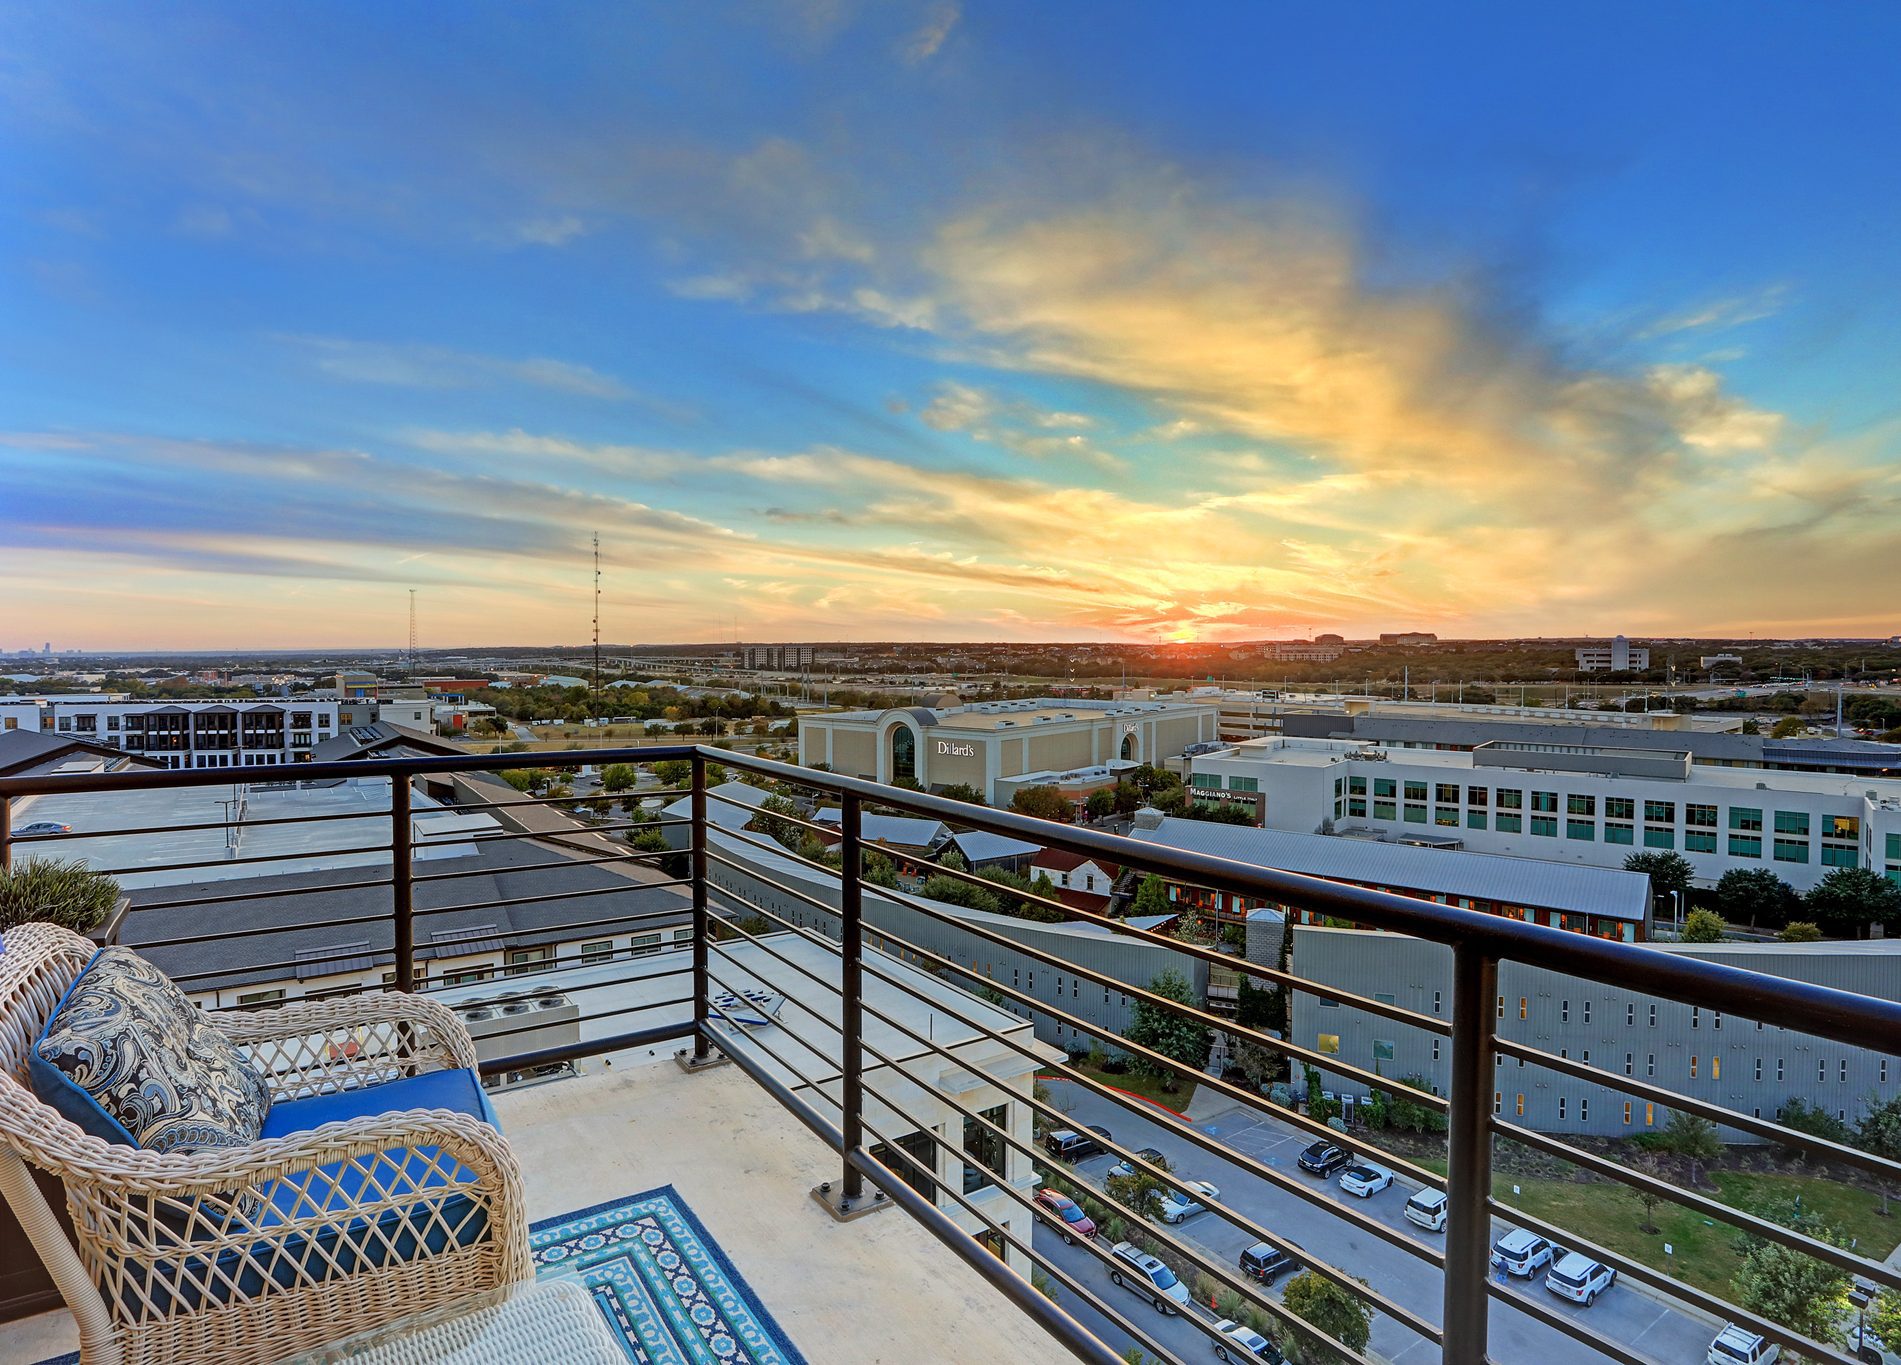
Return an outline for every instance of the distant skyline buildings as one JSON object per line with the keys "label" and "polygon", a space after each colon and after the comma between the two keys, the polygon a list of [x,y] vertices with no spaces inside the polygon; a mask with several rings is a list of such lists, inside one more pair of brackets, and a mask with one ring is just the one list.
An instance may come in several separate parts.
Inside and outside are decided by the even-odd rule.
{"label": "distant skyline buildings", "polygon": [[164,10],[121,2],[19,10],[0,91],[7,201],[0,209],[0,625],[15,642],[81,640],[94,649],[359,648],[405,639],[409,588],[425,594],[432,641],[582,641],[592,619],[591,535],[601,535],[603,635],[642,640],[1290,641],[1402,631],[1449,638],[1888,636],[1897,628],[1877,584],[1901,581],[1900,189],[1866,130],[1901,125],[1894,7],[1739,11],[1614,5],[1585,25],[1561,10],[1458,7],[1383,16],[1291,6],[988,5],[947,0],[560,11],[525,29],[503,12],[203,4]]}

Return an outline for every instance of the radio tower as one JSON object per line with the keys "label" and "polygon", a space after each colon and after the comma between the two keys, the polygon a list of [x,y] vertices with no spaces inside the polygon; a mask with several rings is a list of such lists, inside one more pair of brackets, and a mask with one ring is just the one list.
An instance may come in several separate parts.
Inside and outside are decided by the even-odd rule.
{"label": "radio tower", "polygon": [[594,577],[594,606],[592,627],[593,657],[592,695],[593,713],[597,720],[601,714],[600,605],[601,577],[598,532],[592,537]]}
{"label": "radio tower", "polygon": [[415,672],[417,645],[416,589],[409,589],[409,628],[407,658],[407,674],[412,680]]}

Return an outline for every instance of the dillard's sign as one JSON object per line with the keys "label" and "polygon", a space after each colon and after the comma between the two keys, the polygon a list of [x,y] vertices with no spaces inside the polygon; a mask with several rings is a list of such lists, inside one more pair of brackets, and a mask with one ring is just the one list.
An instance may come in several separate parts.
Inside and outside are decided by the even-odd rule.
{"label": "dillard's sign", "polygon": [[966,743],[955,743],[944,740],[936,740],[935,745],[935,751],[938,755],[958,757],[975,756],[975,749],[974,744]]}

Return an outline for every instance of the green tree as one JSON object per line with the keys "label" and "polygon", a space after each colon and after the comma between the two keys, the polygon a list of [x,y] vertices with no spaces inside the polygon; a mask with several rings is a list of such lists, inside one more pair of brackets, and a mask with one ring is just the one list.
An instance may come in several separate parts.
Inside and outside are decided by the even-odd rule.
{"label": "green tree", "polygon": [[1631,854],[1622,865],[1627,870],[1649,874],[1656,899],[1661,903],[1673,893],[1680,893],[1687,899],[1694,875],[1694,869],[1687,859],[1674,851],[1653,851]]}
{"label": "green tree", "polygon": [[1681,934],[1681,941],[1687,943],[1719,943],[1725,940],[1728,925],[1722,916],[1710,910],[1699,908],[1690,912],[1685,921]]}
{"label": "green tree", "polygon": [[[1816,1339],[1826,1341],[1839,1340],[1842,1322],[1849,1312],[1847,1297],[1852,1281],[1849,1273],[1778,1243],[1758,1240],[1748,1251],[1732,1283],[1737,1305]],[[1833,1245],[1842,1246],[1842,1239],[1827,1228],[1811,1228],[1810,1234]]]}
{"label": "green tree", "polygon": [[685,786],[691,781],[692,765],[689,760],[680,759],[658,761],[651,766],[656,779],[666,788],[676,788]]}
{"label": "green tree", "polygon": [[1090,822],[1100,822],[1115,812],[1115,797],[1109,789],[1100,789],[1089,794],[1084,803],[1084,814]]}
{"label": "green tree", "polygon": [[1055,786],[1041,785],[1019,788],[1011,799],[1011,809],[1018,813],[1036,818],[1061,822],[1067,821],[1072,813],[1072,805]]}
{"label": "green tree", "polygon": [[1867,1325],[1870,1331],[1885,1344],[1901,1342],[1901,1291],[1885,1290],[1870,1304],[1867,1315]]}
{"label": "green tree", "polygon": [[1800,900],[1792,886],[1767,868],[1732,868],[1721,877],[1715,889],[1715,899],[1721,911],[1730,922],[1766,927],[1783,924]]}
{"label": "green tree", "polygon": [[1152,1220],[1160,1218],[1163,1199],[1166,1187],[1157,1178],[1142,1170],[1136,1169],[1128,1176],[1110,1175],[1104,1181],[1104,1193],[1112,1200],[1123,1205],[1137,1217]]}
{"label": "green tree", "polygon": [[925,898],[990,913],[1004,913],[1002,904],[995,892],[949,876],[937,875],[927,879],[920,889],[920,895]]}
{"label": "green tree", "polygon": [[[867,884],[895,889],[898,883],[898,874],[896,865],[891,858],[874,850],[864,848],[861,852],[861,881]],[[840,860],[842,866],[842,854]]]}
{"label": "green tree", "polygon": [[1808,916],[1827,932],[1843,937],[1866,938],[1871,925],[1880,924],[1891,930],[1901,924],[1901,883],[1889,881],[1882,873],[1866,867],[1839,867],[1832,870],[1806,894],[1804,903]]}
{"label": "green tree", "polygon": [[1682,1111],[1672,1111],[1663,1131],[1663,1139],[1668,1150],[1689,1162],[1691,1187],[1700,1186],[1702,1166],[1721,1157],[1725,1150],[1715,1125],[1702,1117]]}
{"label": "green tree", "polygon": [[[1130,1041],[1159,1053],[1193,1072],[1206,1064],[1210,1047],[1210,1030],[1200,1022],[1140,998],[1135,1004],[1127,1034]],[[1150,981],[1148,989],[1155,995],[1186,1005],[1198,1005],[1189,982],[1177,969],[1167,968]],[[1160,1080],[1164,1089],[1173,1090],[1179,1083],[1174,1071],[1145,1057],[1137,1057],[1135,1064],[1137,1069]]]}
{"label": "green tree", "polygon": [[1166,882],[1159,875],[1149,874],[1141,882],[1129,913],[1138,916],[1166,916],[1175,912],[1168,895]]}
{"label": "green tree", "polygon": [[1791,943],[1804,943],[1821,941],[1823,937],[1820,927],[1809,921],[1792,921],[1782,929],[1778,936],[1781,941]]}
{"label": "green tree", "polygon": [[[1901,1162],[1901,1094],[1892,1094],[1885,1097],[1872,1092],[1866,1099],[1864,1112],[1855,1132],[1854,1144],[1875,1156],[1894,1162]],[[1881,1214],[1890,1217],[1892,1199],[1901,1195],[1894,1177],[1883,1175],[1878,1180],[1882,1203]],[[1901,1348],[1901,1339],[1884,1336],[1883,1340]]]}
{"label": "green tree", "polygon": [[945,798],[979,806],[983,806],[987,804],[981,791],[968,784],[956,783],[947,785],[939,789],[937,794]]}
{"label": "green tree", "polygon": [[1838,1143],[1849,1143],[1851,1134],[1846,1124],[1832,1112],[1818,1106],[1812,1106],[1799,1098],[1792,1098],[1777,1110],[1776,1121],[1784,1126]]}
{"label": "green tree", "polygon": [[528,793],[534,785],[534,774],[528,769],[505,769],[496,774],[505,782],[519,792]]}
{"label": "green tree", "polygon": [[619,794],[636,786],[637,775],[635,766],[625,763],[614,763],[606,766],[601,772],[601,786],[606,792]]}
{"label": "green tree", "polygon": [[1244,807],[1238,804],[1226,802],[1194,801],[1183,805],[1181,813],[1184,817],[1206,822],[1252,827],[1258,824],[1251,813]]}
{"label": "green tree", "polygon": [[1358,1296],[1310,1271],[1304,1271],[1287,1282],[1283,1295],[1283,1304],[1287,1310],[1356,1352],[1363,1352],[1370,1341],[1373,1310]]}
{"label": "green tree", "polygon": [[1418,1133],[1438,1133],[1446,1131],[1447,1123],[1445,1114],[1425,1104],[1406,1097],[1406,1089],[1429,1095],[1432,1089],[1423,1076],[1410,1074],[1397,1081],[1398,1088],[1387,1100],[1388,1119],[1392,1126],[1403,1131]]}
{"label": "green tree", "polygon": [[1786,739],[1799,735],[1806,727],[1803,721],[1793,716],[1786,716],[1776,721],[1770,732],[1770,737],[1774,739]]}
{"label": "green tree", "polygon": [[807,832],[799,825],[784,817],[799,817],[799,807],[785,796],[767,796],[759,805],[756,813],[748,822],[745,828],[750,832],[762,833],[789,850],[797,850],[801,845]]}

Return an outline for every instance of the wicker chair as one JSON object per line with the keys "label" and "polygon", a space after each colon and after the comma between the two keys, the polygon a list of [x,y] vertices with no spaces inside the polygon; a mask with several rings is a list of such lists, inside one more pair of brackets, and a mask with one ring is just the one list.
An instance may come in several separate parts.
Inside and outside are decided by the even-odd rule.
{"label": "wicker chair", "polygon": [[[240,1147],[181,1155],[157,1153],[92,1137],[40,1100],[26,1082],[28,1051],[60,999],[96,950],[87,939],[49,924],[28,924],[6,932],[0,959],[0,1186],[79,1323],[82,1365],[246,1365],[290,1355],[463,1296],[532,1277],[521,1175],[507,1143],[488,1121],[448,1107],[412,1107],[405,1097],[446,1078],[472,1085],[474,1045],[451,1011],[434,1002],[404,994],[372,993],[257,1012],[208,1016],[269,1078],[275,1113],[321,1097],[357,1114]],[[29,1174],[29,1163],[64,1181],[77,1252]],[[386,1084],[390,1112],[374,1113],[370,1093]]]}

